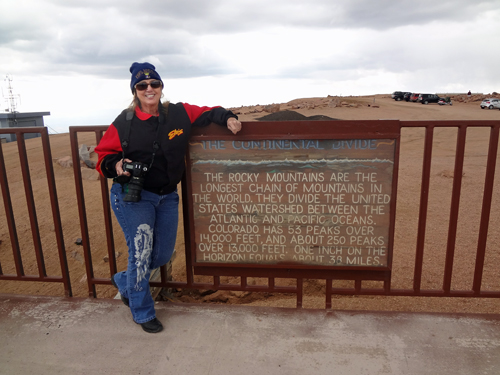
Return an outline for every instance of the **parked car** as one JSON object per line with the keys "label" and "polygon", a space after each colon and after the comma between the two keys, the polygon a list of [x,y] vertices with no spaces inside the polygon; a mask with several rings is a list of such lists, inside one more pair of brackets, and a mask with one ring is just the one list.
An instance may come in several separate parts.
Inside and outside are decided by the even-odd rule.
{"label": "parked car", "polygon": [[408,92],[396,91],[391,94],[391,98],[397,101],[400,101],[404,99],[404,95],[407,94],[412,94]]}
{"label": "parked car", "polygon": [[394,99],[398,96],[403,95],[404,94],[400,91],[396,91],[391,94],[391,98]]}
{"label": "parked car", "polygon": [[421,93],[412,93],[410,97],[410,101],[413,102],[417,102],[418,98],[420,94]]}
{"label": "parked car", "polygon": [[448,96],[447,98],[440,98],[438,102],[439,105],[452,105],[452,101],[451,101]]}
{"label": "parked car", "polygon": [[441,98],[437,95],[433,94],[420,94],[418,98],[418,102],[421,102],[421,104],[438,103],[438,102]]}
{"label": "parked car", "polygon": [[490,109],[496,108],[500,109],[500,99],[492,98],[488,98],[490,99],[485,99],[481,102],[480,107],[481,105],[481,109],[487,108]]}
{"label": "parked car", "polygon": [[407,102],[409,102],[410,98],[412,94],[411,92],[405,92],[403,96],[403,99]]}

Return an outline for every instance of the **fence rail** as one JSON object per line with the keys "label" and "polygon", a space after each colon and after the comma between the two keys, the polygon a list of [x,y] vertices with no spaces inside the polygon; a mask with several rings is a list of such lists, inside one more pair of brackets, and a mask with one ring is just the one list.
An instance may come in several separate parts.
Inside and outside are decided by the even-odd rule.
{"label": "fence rail", "polygon": [[[496,285],[484,288],[485,267],[495,268],[492,259],[500,258],[499,243],[487,242],[491,234],[492,206],[499,203],[499,193],[495,186],[500,125],[500,121],[397,121],[400,131],[423,131],[421,166],[421,177],[414,184],[419,187],[416,233],[408,233],[408,237],[415,238],[414,260],[411,287],[395,287],[391,273],[398,271],[398,264],[394,264],[391,271],[365,271],[362,275],[346,270],[337,270],[334,274],[317,270],[306,271],[299,274],[292,269],[273,269],[272,274],[268,270],[232,267],[195,268],[191,252],[192,240],[190,236],[192,229],[188,220],[184,220],[186,279],[176,281],[168,280],[166,267],[161,267],[161,280],[150,283],[154,287],[183,289],[222,290],[295,294],[297,307],[303,306],[304,284],[308,279],[322,279],[325,284],[325,307],[331,308],[333,295],[366,295],[438,297],[500,298],[500,287]],[[67,296],[72,295],[63,237],[48,134],[46,128],[20,128],[15,130],[18,140],[18,146],[33,239],[37,260],[38,275],[25,275],[10,195],[6,168],[0,144],[0,179],[5,210],[5,221],[8,225],[16,273],[7,275],[2,273],[2,259],[0,259],[0,280],[39,281],[62,282]],[[477,192],[482,196],[474,260],[469,264],[473,276],[470,288],[453,288],[453,277],[456,264],[457,235],[465,235],[460,231],[459,222],[462,203],[469,198],[462,195],[464,168],[467,153],[468,132],[478,129],[489,131],[487,145],[484,149],[486,160],[482,190]],[[433,175],[432,171],[436,146],[436,133],[445,129],[456,131],[456,142],[454,146],[454,161],[449,201],[442,281],[438,288],[426,288],[424,269],[428,235],[431,217],[429,211]],[[36,209],[33,198],[23,133],[41,132],[45,163],[62,276],[48,276],[45,269],[43,253],[39,239]],[[69,131],[80,226],[85,263],[88,295],[93,298],[98,296],[96,285],[111,285],[109,277],[94,277],[91,245],[84,189],[80,167],[78,134],[94,132],[97,145],[108,126],[72,126]],[[101,178],[100,185],[106,244],[99,244],[100,247],[106,247],[109,258],[109,275],[118,272],[112,215],[110,209],[108,180]],[[182,191],[183,213],[185,218],[189,217],[190,199],[184,178]],[[349,121],[350,126],[354,128],[360,123],[374,127],[376,132],[377,121]],[[222,282],[224,277],[240,277],[240,282],[236,284]],[[279,279],[295,279],[295,286],[280,285]],[[251,285],[250,278],[264,279],[267,285]],[[396,209],[406,204],[398,192]],[[378,287],[364,287],[365,282],[381,283]],[[335,285],[337,281],[352,283],[350,287]],[[206,277],[201,281],[196,281],[197,276]],[[471,238],[476,234],[471,230],[468,234]],[[397,170],[396,175],[402,176],[404,172]],[[0,134],[13,131],[0,130]],[[395,245],[394,254],[399,252]],[[289,123],[293,127],[297,123]]]}
{"label": "fence rail", "polygon": [[[69,271],[63,237],[62,226],[57,194],[48,132],[47,128],[29,127],[30,128],[0,129],[0,134],[15,134],[17,139],[18,152],[29,218],[36,260],[38,275],[26,275],[20,250],[18,233],[16,225],[7,176],[8,173],[3,155],[2,144],[0,144],[0,177],[6,222],[9,232],[15,266],[16,274],[3,274],[0,258],[0,280],[37,281],[63,283],[65,296],[71,296],[72,292],[69,275]],[[30,174],[30,169],[24,135],[28,133],[41,133],[41,139],[48,186],[52,212],[54,229],[56,237],[61,271],[62,276],[47,275],[44,254],[40,237],[40,231]]]}

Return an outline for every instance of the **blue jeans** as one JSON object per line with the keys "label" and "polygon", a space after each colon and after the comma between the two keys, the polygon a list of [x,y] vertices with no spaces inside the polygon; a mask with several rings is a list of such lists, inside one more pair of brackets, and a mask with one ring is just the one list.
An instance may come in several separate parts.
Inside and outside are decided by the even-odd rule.
{"label": "blue jeans", "polygon": [[145,323],[155,318],[154,302],[150,293],[149,282],[151,271],[167,263],[172,256],[175,246],[178,223],[178,207],[179,199],[177,191],[166,195],[159,195],[143,190],[140,202],[124,202],[123,199],[125,195],[120,184],[114,183],[111,189],[111,205],[117,219],[124,233],[129,253],[127,270],[117,273],[114,278],[121,295],[129,299],[129,305],[135,323]]}

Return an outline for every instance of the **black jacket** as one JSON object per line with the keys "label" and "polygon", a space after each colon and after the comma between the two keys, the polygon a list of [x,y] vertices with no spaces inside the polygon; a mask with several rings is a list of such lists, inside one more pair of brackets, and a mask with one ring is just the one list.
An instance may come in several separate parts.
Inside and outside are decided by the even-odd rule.
{"label": "black jacket", "polygon": [[[99,157],[96,169],[105,177],[112,178],[117,176],[115,167],[117,162],[123,158],[127,158],[135,162],[140,162],[149,166],[152,160],[154,141],[158,142],[160,147],[156,152],[152,165],[145,177],[143,189],[159,194],[167,194],[175,190],[182,176],[185,166],[184,158],[190,135],[191,126],[206,126],[213,122],[226,127],[227,121],[230,117],[238,117],[231,112],[221,107],[200,107],[182,103],[173,104],[167,103],[159,106],[159,116],[152,116],[143,112],[137,107],[131,119],[127,120],[127,113],[131,117],[131,113],[129,109],[124,110],[109,127],[95,150]],[[129,124],[131,133],[126,130]],[[124,139],[129,143],[123,144]]]}

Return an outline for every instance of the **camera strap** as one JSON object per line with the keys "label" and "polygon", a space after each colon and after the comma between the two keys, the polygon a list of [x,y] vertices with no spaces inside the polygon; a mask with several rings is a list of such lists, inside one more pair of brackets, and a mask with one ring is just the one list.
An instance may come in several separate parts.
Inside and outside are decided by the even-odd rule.
{"label": "camera strap", "polygon": [[[125,152],[129,145],[129,141],[131,128],[131,123],[134,115],[134,111],[129,111],[126,115],[124,133],[125,136],[121,143],[122,149],[122,158],[125,159]],[[152,149],[153,149],[151,161],[149,165],[148,170],[152,167],[156,153],[160,148],[160,144],[158,141],[160,129],[162,121],[162,117],[160,116]]]}

